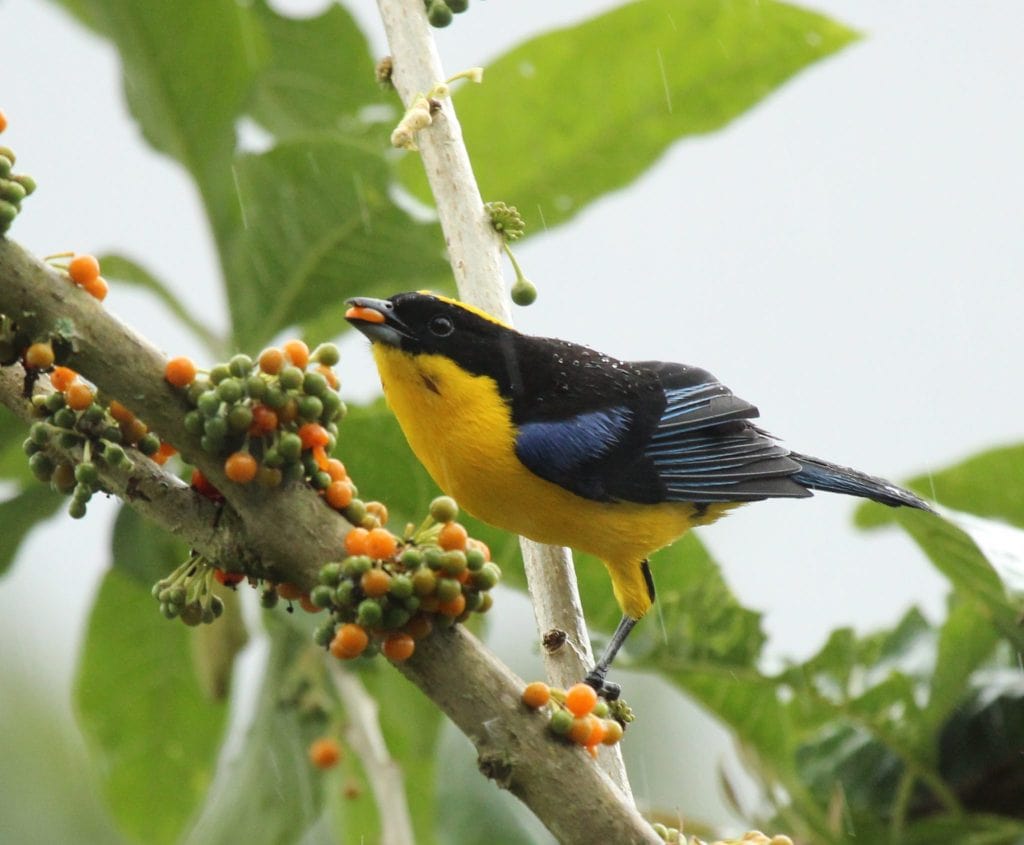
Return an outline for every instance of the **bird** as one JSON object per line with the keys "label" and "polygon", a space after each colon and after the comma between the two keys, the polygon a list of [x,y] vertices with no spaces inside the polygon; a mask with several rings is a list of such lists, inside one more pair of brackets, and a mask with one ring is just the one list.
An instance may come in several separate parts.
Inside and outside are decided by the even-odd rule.
{"label": "bird", "polygon": [[570,341],[524,334],[474,306],[442,295],[421,291],[396,294],[387,299],[356,297],[347,300],[346,320],[369,339],[385,397],[411,448],[438,486],[477,519],[542,543],[574,548],[601,558],[609,573],[622,618],[598,661],[583,680],[609,699],[618,697],[619,687],[606,679],[609,667],[634,626],[653,605],[656,594],[649,555],[677,540],[692,527],[710,524],[741,505],[771,498],[807,498],[816,490],[846,494],[882,503],[932,511],[924,500],[891,482],[843,466],[791,451],[754,422],[760,412],[702,368],[660,361],[623,361]]}

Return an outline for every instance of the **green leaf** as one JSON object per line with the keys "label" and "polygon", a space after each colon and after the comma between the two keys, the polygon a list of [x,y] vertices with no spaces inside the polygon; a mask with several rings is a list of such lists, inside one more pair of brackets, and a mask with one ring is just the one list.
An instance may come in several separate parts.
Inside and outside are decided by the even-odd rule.
{"label": "green leaf", "polygon": [[[146,589],[150,589],[156,581],[165,576],[188,557],[188,545],[151,524],[128,506],[123,506],[116,517],[112,537],[112,553],[113,567]],[[150,598],[151,609],[156,610],[156,603]]]}
{"label": "green leaf", "polygon": [[30,483],[11,498],[0,503],[0,525],[4,526],[0,534],[0,577],[7,571],[15,559],[18,549],[29,533],[37,524],[50,517],[61,505],[63,498],[48,486],[37,482]]}
{"label": "green leaf", "polygon": [[[261,0],[251,8],[266,35],[269,52],[266,63],[256,76],[249,110],[256,119],[280,139],[314,130],[335,130],[347,135],[365,135],[372,125],[362,121],[359,112],[367,106],[384,102],[382,91],[374,82],[372,70],[374,62],[365,37],[348,11],[340,5],[330,5],[317,17],[293,18],[280,15]],[[378,144],[387,140],[381,123],[377,126]],[[390,108],[395,114],[391,124],[398,120],[396,103]]]}
{"label": "green leaf", "polygon": [[99,257],[105,278],[146,290],[153,294],[186,326],[203,342],[209,351],[217,351],[220,341],[213,331],[196,318],[189,310],[174,294],[172,290],[141,265],[123,255],[109,254]]}
{"label": "green leaf", "polygon": [[[566,221],[599,196],[626,185],[643,173],[678,139],[717,130],[756,104],[801,69],[852,42],[856,33],[820,15],[770,0],[693,0],[683,6],[673,0],[650,0],[628,4],[571,28],[540,35],[487,66],[484,85],[464,85],[454,98],[484,198],[514,203],[531,221],[531,232]],[[421,199],[429,201],[418,155],[403,160],[403,179]]]}
{"label": "green leaf", "polygon": [[5,406],[0,405],[0,480],[17,480],[27,482],[34,479],[28,465],[28,459],[21,445],[28,434],[28,428],[26,424]]}
{"label": "green leaf", "polygon": [[235,160],[234,171],[244,222],[233,251],[232,270],[228,284],[236,344],[254,348],[290,325],[302,324],[311,337],[333,337],[344,329],[345,299],[350,296],[388,293],[420,286],[443,275],[447,267],[440,256],[443,241],[436,226],[417,224],[390,200],[390,169],[382,155],[330,134],[292,139],[261,155],[243,155]]}
{"label": "green leaf", "polygon": [[[258,699],[254,720],[237,755],[229,760],[208,795],[199,817],[184,841],[197,844],[213,842],[290,843],[300,841],[318,823],[323,803],[323,778],[308,760],[307,749],[312,740],[325,733],[324,702],[316,698],[316,690],[322,682],[322,650],[314,648],[309,638],[271,614],[266,616],[271,637],[270,652]],[[313,842],[331,842],[318,827],[319,834],[310,836]]]}
{"label": "green leaf", "polygon": [[151,843],[174,842],[208,787],[213,773],[226,714],[225,705],[206,700],[198,685],[189,654],[190,631],[180,623],[162,619],[147,588],[116,568],[105,576],[88,622],[85,644],[78,670],[75,692],[78,719],[93,759],[103,774],[103,794],[121,829],[136,839]]}

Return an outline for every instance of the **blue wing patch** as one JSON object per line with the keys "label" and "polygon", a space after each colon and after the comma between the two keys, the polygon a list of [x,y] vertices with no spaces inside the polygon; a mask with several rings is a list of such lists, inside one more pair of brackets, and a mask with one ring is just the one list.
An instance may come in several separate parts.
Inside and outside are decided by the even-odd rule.
{"label": "blue wing patch", "polygon": [[579,414],[562,420],[532,422],[520,425],[515,444],[516,455],[525,466],[538,475],[588,498],[603,500],[608,498],[598,474],[587,472],[587,467],[599,467],[602,458],[615,449],[629,430],[633,421],[633,413],[626,407],[616,407]]}

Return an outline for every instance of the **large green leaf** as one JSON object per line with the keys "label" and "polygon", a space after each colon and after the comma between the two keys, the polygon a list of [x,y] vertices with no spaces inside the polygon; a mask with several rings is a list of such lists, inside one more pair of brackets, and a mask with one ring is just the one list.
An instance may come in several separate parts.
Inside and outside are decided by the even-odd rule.
{"label": "large green leaf", "polygon": [[4,574],[12,564],[20,546],[28,534],[37,524],[50,517],[59,507],[64,498],[45,485],[34,481],[10,498],[0,503],[0,526],[4,526],[0,534],[0,575]]}
{"label": "large green leaf", "polygon": [[146,290],[153,294],[187,327],[204,343],[209,351],[215,352],[219,351],[220,342],[212,330],[195,317],[174,294],[172,290],[144,267],[126,256],[108,253],[100,258],[105,278]]}
{"label": "large green leaf", "polygon": [[[856,37],[854,32],[818,14],[770,0],[692,0],[684,5],[672,0],[649,0],[628,4],[572,28],[543,34],[487,65],[484,86],[464,86],[456,96],[457,109],[484,198],[515,203],[537,229],[568,220],[597,197],[628,184],[651,166],[673,142],[683,137],[717,130],[753,106],[806,66],[838,50]],[[403,178],[422,199],[429,199],[418,155],[403,161]]]}
{"label": "large green leaf", "polygon": [[437,226],[417,224],[389,199],[390,169],[383,156],[331,133],[292,139],[261,155],[241,155],[233,165],[244,225],[236,240],[228,286],[236,343],[253,348],[288,326],[302,323],[312,337],[335,336],[344,328],[345,298],[360,294],[389,293],[423,285],[439,277],[447,268],[440,256],[442,241]]}
{"label": "large green leaf", "polygon": [[[256,119],[280,139],[314,130],[332,130],[354,135],[365,133],[372,124],[364,123],[359,112],[368,105],[384,103],[383,93],[373,80],[374,61],[365,38],[348,11],[340,5],[330,5],[317,17],[293,18],[280,15],[261,0],[251,7],[266,35],[269,53],[265,64],[255,79],[249,110]],[[382,123],[377,123],[378,143],[386,141]]]}
{"label": "large green leaf", "polygon": [[112,537],[112,557],[115,568],[148,590],[158,580],[164,577],[188,557],[188,544],[149,523],[129,507],[123,506],[116,517]]}
{"label": "large green leaf", "polygon": [[4,406],[0,405],[0,480],[20,480],[27,481],[33,478],[28,466],[28,460],[22,448],[22,444],[28,433],[27,425]]}
{"label": "large green leaf", "polygon": [[225,705],[206,699],[199,687],[189,654],[190,630],[180,623],[161,618],[147,587],[119,569],[112,569],[105,577],[90,616],[75,689],[78,718],[93,759],[102,774],[104,796],[121,829],[137,840],[153,843],[176,841],[185,823],[205,793],[212,777],[226,715]]}
{"label": "large green leaf", "polygon": [[310,764],[306,754],[310,742],[325,732],[324,700],[316,698],[316,690],[322,682],[322,652],[313,646],[311,640],[271,614],[267,617],[271,646],[253,723],[245,736],[243,747],[228,762],[207,796],[202,811],[185,840],[186,843],[243,842],[261,845],[300,842],[329,844],[333,841],[325,827],[319,824],[323,802],[324,775]]}

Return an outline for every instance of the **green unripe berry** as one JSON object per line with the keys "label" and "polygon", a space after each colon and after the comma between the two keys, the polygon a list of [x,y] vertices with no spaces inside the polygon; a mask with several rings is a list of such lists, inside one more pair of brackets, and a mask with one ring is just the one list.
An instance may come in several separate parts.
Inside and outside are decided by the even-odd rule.
{"label": "green unripe berry", "polygon": [[410,576],[403,574],[392,576],[388,590],[389,594],[399,599],[405,599],[409,597],[413,594],[413,582]]}
{"label": "green unripe berry", "polygon": [[31,195],[36,189],[36,182],[32,177],[26,174],[19,174],[11,177],[12,179],[22,186],[25,189],[26,195]]}
{"label": "green unripe berry", "polygon": [[[366,514],[366,507],[364,502],[358,498],[354,498],[350,504],[344,509],[343,513],[346,519],[354,525],[360,525]],[[355,496],[355,488],[353,484],[354,494]]]}
{"label": "green unripe berry", "polygon": [[302,388],[304,393],[310,396],[320,397],[325,393],[329,391],[329,385],[326,378],[320,372],[308,372],[304,374]]}
{"label": "green unripe berry", "polygon": [[348,556],[342,563],[343,573],[351,577],[357,577],[362,575],[369,571],[372,567],[372,559],[365,555]]}
{"label": "green unripe berry", "polygon": [[491,589],[497,584],[500,579],[501,572],[499,567],[492,562],[487,562],[481,569],[473,574],[472,579],[473,584],[479,589],[486,591]]}
{"label": "green unripe berry", "polygon": [[263,401],[267,406],[274,410],[280,410],[288,403],[288,395],[280,388],[276,386],[269,385],[266,389]]}
{"label": "green unripe berry", "polygon": [[29,465],[31,470],[36,478],[43,482],[48,482],[52,477],[55,467],[51,458],[43,452],[39,452],[30,456]]}
{"label": "green unripe berry", "polygon": [[422,567],[413,574],[412,578],[414,593],[421,597],[429,595],[435,592],[437,585],[437,577],[429,568]]}
{"label": "green unripe berry", "polygon": [[268,389],[267,381],[258,375],[250,375],[244,382],[245,391],[248,396],[259,401],[265,397]]}
{"label": "green unripe berry", "polygon": [[65,407],[66,401],[63,393],[55,392],[46,397],[44,405],[45,409],[51,413],[54,413]]}
{"label": "green unripe berry", "polygon": [[207,419],[204,425],[204,432],[206,437],[214,441],[223,441],[228,436],[228,421],[223,417],[218,416]]}
{"label": "green unripe berry", "polygon": [[86,502],[75,498],[70,502],[68,509],[68,514],[75,519],[81,519],[86,515],[87,509]]}
{"label": "green unripe berry", "polygon": [[103,458],[111,467],[121,467],[130,462],[124,450],[121,446],[115,444],[110,444],[104,451]]}
{"label": "green unripe berry", "polygon": [[253,415],[251,408],[248,405],[236,405],[229,411],[227,419],[228,428],[232,431],[238,433],[247,431],[252,423]]}
{"label": "green unripe berry", "polygon": [[321,584],[313,588],[310,594],[310,602],[317,607],[325,608],[329,607],[333,604],[334,594],[334,590],[329,586]]}
{"label": "green unripe berry", "polygon": [[217,389],[217,394],[222,401],[229,404],[233,404],[239,401],[242,397],[244,393],[242,382],[235,378],[226,378],[219,383]]}
{"label": "green unripe berry", "polygon": [[423,556],[420,550],[413,548],[408,548],[401,554],[400,561],[408,570],[414,570],[423,564]]}
{"label": "green unripe berry", "polygon": [[83,412],[82,417],[85,422],[91,425],[95,425],[105,418],[106,409],[98,403],[94,402]]}
{"label": "green unripe berry", "polygon": [[487,592],[481,595],[480,605],[476,609],[477,613],[483,614],[490,610],[493,605],[493,597],[491,593]]}
{"label": "green unripe berry", "polygon": [[202,607],[196,602],[183,606],[180,611],[180,617],[183,623],[190,627],[197,627],[203,620],[203,612]]}
{"label": "green unripe berry", "polygon": [[445,575],[453,578],[458,576],[467,569],[467,560],[464,552],[457,550],[452,550],[444,553],[441,562],[441,568]]}
{"label": "green unripe berry", "polygon": [[67,431],[60,434],[57,439],[59,446],[64,449],[70,449],[78,446],[81,440],[79,435],[71,431]]}
{"label": "green unripe berry", "polygon": [[176,606],[162,602],[160,605],[160,613],[167,619],[174,619],[179,615],[180,609]]}
{"label": "green unripe berry", "polygon": [[40,451],[43,447],[36,443],[29,437],[22,442],[22,450],[26,456],[31,457]]}
{"label": "green unripe berry", "polygon": [[445,0],[448,6],[453,13],[458,14],[464,13],[468,8],[469,3],[468,0]]}
{"label": "green unripe berry", "polygon": [[278,442],[278,451],[285,460],[291,462],[298,461],[302,453],[302,442],[299,436],[293,432],[285,432],[281,436]]}
{"label": "green unripe berry", "polygon": [[51,430],[49,426],[44,423],[36,422],[30,427],[29,434],[29,439],[34,443],[41,446],[45,445],[49,442],[51,434]]}
{"label": "green unripe berry", "polygon": [[405,608],[401,606],[394,606],[389,608],[384,612],[382,626],[387,629],[392,630],[400,628],[408,622],[411,617],[411,613]]}
{"label": "green unripe berry", "polygon": [[332,423],[336,418],[342,404],[342,401],[337,393],[328,390],[319,397],[323,406],[322,419],[325,424]]}
{"label": "green unripe berry", "polygon": [[313,638],[315,643],[323,647],[327,647],[333,639],[335,634],[335,623],[333,619],[329,619],[314,630]]}
{"label": "green unripe berry", "polygon": [[159,449],[160,445],[160,441],[159,437],[152,433],[147,433],[138,441],[137,448],[145,455],[150,456],[156,453]]}
{"label": "green unripe berry", "polygon": [[329,367],[335,366],[340,360],[340,353],[338,347],[332,343],[323,343],[316,348],[311,355],[311,360],[320,363]]}
{"label": "green unripe berry", "polygon": [[287,390],[297,390],[302,386],[304,378],[304,374],[303,370],[293,365],[289,365],[283,369],[279,375],[279,381],[282,387]]}
{"label": "green unripe berry", "polygon": [[98,483],[99,479],[99,474],[95,465],[90,462],[82,462],[75,469],[75,477],[77,482],[82,485],[94,485]]}
{"label": "green unripe berry", "polygon": [[210,382],[215,385],[219,385],[223,381],[231,376],[229,365],[222,363],[215,366],[211,369],[209,374]]}
{"label": "green unripe berry", "polygon": [[353,581],[346,579],[340,582],[335,590],[334,595],[335,602],[341,609],[351,608],[355,602],[355,594],[356,586]]}
{"label": "green unripe berry", "polygon": [[212,391],[213,387],[205,376],[198,378],[189,385],[186,392],[187,400],[194,406],[196,406],[201,396],[208,392]]}
{"label": "green unripe berry", "polygon": [[237,378],[243,378],[249,375],[253,366],[253,361],[248,355],[239,353],[231,358],[228,365],[230,373]]}
{"label": "green unripe berry", "polygon": [[200,396],[197,402],[197,408],[205,417],[213,417],[218,413],[221,405],[221,400],[216,390],[212,390],[204,393]]}
{"label": "green unripe berry", "polygon": [[609,713],[609,709],[607,701],[603,698],[599,697],[592,711],[593,715],[603,719],[608,717]]}
{"label": "green unripe berry", "polygon": [[530,306],[536,299],[538,294],[537,289],[533,284],[524,278],[520,278],[513,286],[511,290],[511,296],[512,300],[516,305],[523,306]]}
{"label": "green unripe berry", "polygon": [[169,589],[165,601],[173,605],[181,607],[185,605],[187,597],[187,590],[183,585],[177,584]]}
{"label": "green unripe berry", "polygon": [[466,603],[465,608],[467,612],[472,612],[477,610],[481,603],[483,594],[475,590],[468,590],[465,594],[465,599]]}
{"label": "green unripe berry", "polygon": [[341,575],[341,566],[340,562],[331,562],[324,565],[320,570],[318,574],[318,578],[321,584],[325,585],[334,586],[339,582]]}
{"label": "green unripe berry", "polygon": [[310,477],[310,482],[314,489],[319,490],[325,490],[332,482],[331,476],[326,471],[318,471]]}
{"label": "green unripe berry", "polygon": [[567,735],[573,723],[573,717],[570,712],[559,707],[554,709],[548,726],[552,733],[561,736]]}
{"label": "green unripe berry", "polygon": [[319,419],[323,412],[323,403],[317,396],[304,396],[298,400],[298,412],[300,417],[305,420],[315,421]]}
{"label": "green unripe berry", "polygon": [[205,421],[202,413],[197,410],[187,412],[183,419],[183,424],[185,429],[189,434],[196,435],[201,435],[204,430]]}
{"label": "green unripe berry", "polygon": [[456,501],[448,496],[441,496],[436,498],[430,503],[429,514],[435,521],[444,523],[453,521],[457,518],[459,510]]}
{"label": "green unripe berry", "polygon": [[449,26],[453,18],[452,12],[446,3],[441,0],[431,0],[427,13],[428,19],[431,25],[437,28],[443,28]]}
{"label": "green unripe berry", "polygon": [[454,579],[446,578],[441,578],[437,580],[437,587],[436,591],[438,599],[442,602],[448,602],[454,600],[462,591],[460,582]]}
{"label": "green unripe berry", "polygon": [[380,604],[372,599],[365,599],[358,605],[356,613],[356,619],[357,623],[366,628],[376,627],[381,623],[383,616],[383,611]]}
{"label": "green unripe berry", "polygon": [[467,568],[471,571],[475,572],[480,570],[486,561],[484,554],[478,549],[468,549],[465,553]]}
{"label": "green unripe berry", "polygon": [[0,198],[17,206],[27,195],[25,188],[17,182],[12,180],[0,180]]}
{"label": "green unripe berry", "polygon": [[210,604],[210,610],[212,611],[214,618],[218,618],[223,614],[225,607],[223,600],[218,596],[214,595],[212,598]]}
{"label": "green unripe berry", "polygon": [[433,570],[441,570],[444,559],[444,551],[437,547],[427,547],[424,552],[424,561],[429,568]]}
{"label": "green unripe berry", "polygon": [[53,419],[54,425],[64,429],[72,429],[75,425],[77,421],[77,416],[74,411],[69,408],[63,407],[54,414]]}
{"label": "green unripe berry", "polygon": [[304,479],[304,471],[302,466],[299,462],[294,462],[283,465],[282,471],[282,477],[284,482],[295,482]]}
{"label": "green unripe berry", "polygon": [[278,468],[282,466],[284,462],[283,458],[276,447],[270,447],[264,451],[263,460],[263,464],[270,468]]}

